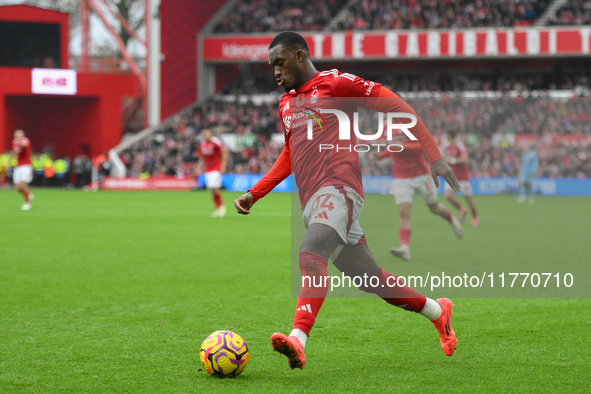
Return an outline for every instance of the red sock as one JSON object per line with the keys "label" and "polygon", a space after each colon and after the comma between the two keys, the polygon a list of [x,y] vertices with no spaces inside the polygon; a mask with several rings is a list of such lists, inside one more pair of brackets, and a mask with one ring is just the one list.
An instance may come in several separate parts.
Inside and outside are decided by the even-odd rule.
{"label": "red sock", "polygon": [[294,329],[300,329],[308,335],[314,324],[317,316],[327,294],[328,289],[326,281],[326,277],[328,276],[327,261],[317,254],[310,252],[300,252],[299,257],[300,268],[303,280],[298,300],[297,307],[294,318]]}
{"label": "red sock", "polygon": [[21,190],[21,194],[24,196],[26,204],[27,203],[31,202],[30,201],[29,193],[27,191],[23,190]]}
{"label": "red sock", "polygon": [[222,198],[220,194],[213,194],[213,199],[216,209],[220,208],[223,204]]}
{"label": "red sock", "polygon": [[399,229],[399,235],[400,245],[407,245],[408,247],[410,241],[411,229]]}
{"label": "red sock", "polygon": [[471,209],[472,217],[474,218],[478,218],[478,213],[475,207]]}
{"label": "red sock", "polygon": [[461,206],[456,200],[449,200],[455,208],[461,211],[462,207]]}
{"label": "red sock", "polygon": [[390,304],[404,309],[410,311],[421,312],[424,307],[426,302],[426,298],[415,290],[409,287],[403,286],[401,287],[393,285],[397,284],[397,277],[381,269],[376,276],[380,279],[377,287],[359,288],[366,292],[376,294]]}

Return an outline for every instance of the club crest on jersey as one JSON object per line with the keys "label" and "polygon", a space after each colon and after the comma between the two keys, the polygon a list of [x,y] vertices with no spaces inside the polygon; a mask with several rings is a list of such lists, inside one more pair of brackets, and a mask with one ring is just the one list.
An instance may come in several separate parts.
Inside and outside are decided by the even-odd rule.
{"label": "club crest on jersey", "polygon": [[317,103],[318,99],[319,93],[316,87],[312,88],[314,89],[311,95],[311,98],[310,103],[313,104]]}

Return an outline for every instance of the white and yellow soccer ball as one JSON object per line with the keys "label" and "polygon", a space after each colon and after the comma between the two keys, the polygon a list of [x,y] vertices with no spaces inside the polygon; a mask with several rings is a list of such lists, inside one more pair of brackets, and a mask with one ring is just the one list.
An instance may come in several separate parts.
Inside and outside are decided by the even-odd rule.
{"label": "white and yellow soccer ball", "polygon": [[245,369],[249,360],[249,351],[246,343],[241,336],[230,331],[216,331],[207,337],[203,342],[200,349],[200,359],[203,366],[207,372],[213,376],[222,377],[235,377],[241,374]]}

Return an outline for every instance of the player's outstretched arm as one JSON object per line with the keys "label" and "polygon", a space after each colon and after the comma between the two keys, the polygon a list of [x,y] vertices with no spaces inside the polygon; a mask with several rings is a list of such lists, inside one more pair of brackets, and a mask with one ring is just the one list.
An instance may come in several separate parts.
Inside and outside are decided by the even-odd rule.
{"label": "player's outstretched arm", "polygon": [[233,202],[238,213],[245,215],[250,214],[250,209],[258,199],[262,198],[272,190],[291,174],[291,159],[289,150],[286,146],[269,172],[254,185],[248,192],[237,199]]}
{"label": "player's outstretched arm", "polygon": [[417,124],[409,130],[418,140],[424,151],[430,164],[432,177],[436,186],[439,187],[438,176],[442,176],[455,191],[460,191],[461,188],[451,168],[442,158],[442,156],[433,139],[423,122],[410,105],[392,91],[382,86],[379,91],[378,98],[387,98],[391,99],[384,105],[384,102],[380,101],[372,109],[384,112],[392,111],[399,112],[407,112],[417,117]]}

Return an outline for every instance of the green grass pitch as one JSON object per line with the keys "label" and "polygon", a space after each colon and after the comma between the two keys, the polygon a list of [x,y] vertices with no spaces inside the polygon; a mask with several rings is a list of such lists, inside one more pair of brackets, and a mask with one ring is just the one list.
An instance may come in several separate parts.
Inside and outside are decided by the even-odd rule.
{"label": "green grass pitch", "polygon": [[[225,219],[208,218],[213,205],[207,192],[92,192],[40,189],[30,212],[20,212],[21,197],[12,190],[0,192],[0,392],[152,392],[156,393],[223,392],[522,392],[591,392],[591,299],[455,299],[453,326],[459,338],[455,355],[444,357],[436,331],[422,316],[396,309],[377,299],[327,299],[306,348],[307,365],[304,370],[290,371],[285,358],[272,351],[269,339],[272,332],[290,332],[296,300],[290,297],[290,195],[273,193],[258,203],[247,218],[229,211]],[[456,257],[495,262],[501,255],[537,259],[560,258],[566,260],[589,258],[588,198],[538,198],[535,205],[516,206],[513,197],[475,197],[483,218],[478,229],[467,228],[460,248],[439,236],[447,224],[432,217],[421,203],[413,211],[413,263],[440,261],[442,265]],[[245,372],[237,379],[214,379],[202,370],[198,357],[199,345],[209,333],[222,329],[236,331],[249,343],[251,360]],[[396,273],[397,264],[388,253],[398,231],[394,206],[384,216],[390,223],[384,236],[367,234],[375,256],[387,270]],[[239,193],[224,193],[228,208]]]}

